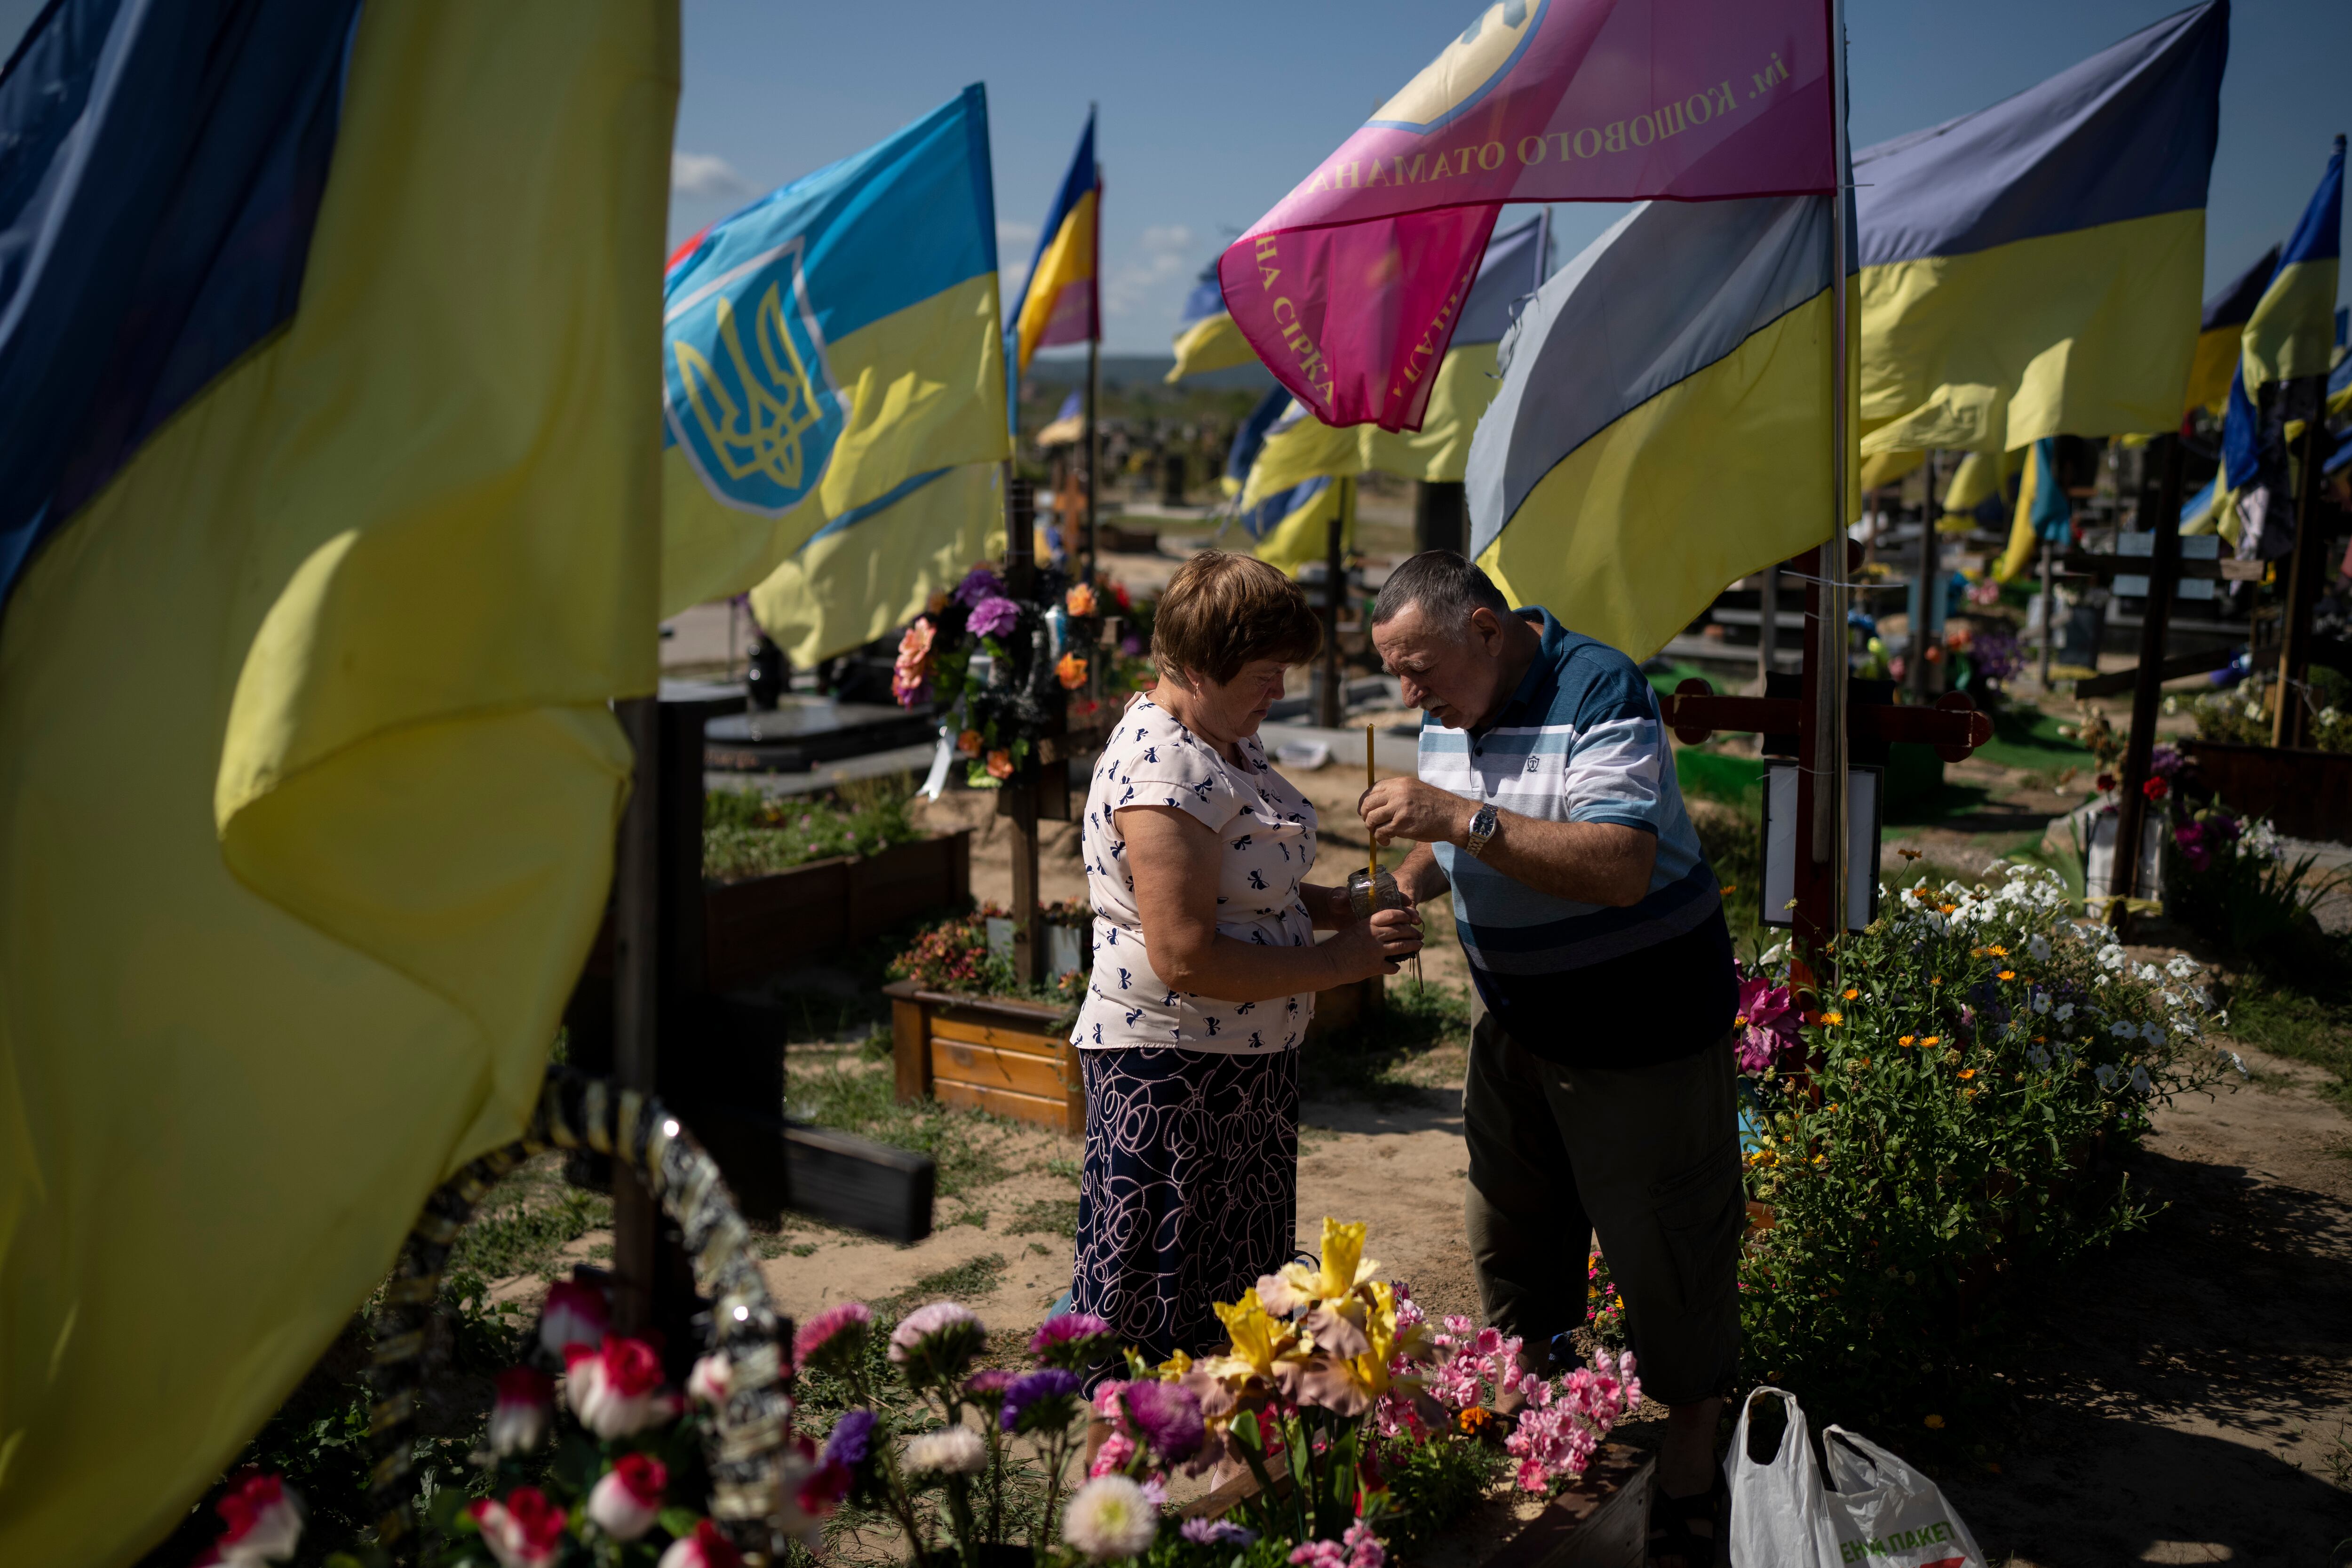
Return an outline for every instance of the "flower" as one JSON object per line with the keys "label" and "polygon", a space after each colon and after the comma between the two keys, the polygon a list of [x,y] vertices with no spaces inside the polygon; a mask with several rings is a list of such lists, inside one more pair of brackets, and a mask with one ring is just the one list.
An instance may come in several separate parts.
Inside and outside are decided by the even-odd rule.
{"label": "flower", "polygon": [[1929,1414],[1924,1417],[1923,1425],[1930,1430],[1942,1430],[1946,1424],[1943,1417],[1937,1414]]}
{"label": "flower", "polygon": [[496,1381],[497,1396],[488,1423],[488,1442],[493,1454],[504,1456],[536,1448],[546,1436],[551,1415],[552,1380],[545,1373],[530,1367],[515,1367],[499,1373]]}
{"label": "flower", "polygon": [[2096,789],[2103,794],[2115,790],[2118,782],[2112,773],[2103,771],[2096,775],[2095,782]]}
{"label": "flower", "polygon": [[1853,987],[1848,987],[1842,994],[1843,999],[1850,1001],[1856,999],[1860,994],[1858,988]]}
{"label": "flower", "polygon": [[975,637],[999,636],[1013,629],[1019,620],[1020,607],[1013,600],[996,595],[990,595],[972,604],[967,620],[968,630]]}
{"label": "flower", "polygon": [[1998,973],[1998,978],[2002,981],[2009,981],[2015,979],[2015,971],[2009,969],[2003,969]]}
{"label": "flower", "polygon": [[910,1382],[926,1373],[932,1380],[943,1380],[960,1373],[984,1340],[985,1329],[976,1315],[961,1304],[941,1300],[920,1307],[902,1320],[891,1335],[887,1354],[891,1363],[908,1367]]}
{"label": "flower", "polygon": [[1737,1054],[1739,1070],[1755,1076],[1769,1073],[1801,1048],[1796,1034],[1792,998],[1787,985],[1774,985],[1763,977],[1742,977],[1739,983],[1739,1005],[1734,1026],[1740,1033]]}
{"label": "flower", "polygon": [[794,1364],[827,1366],[845,1364],[862,1343],[871,1321],[871,1310],[865,1303],[852,1300],[828,1308],[801,1325],[794,1338],[793,1351]]}
{"label": "flower", "polygon": [[1082,1389],[1076,1373],[1062,1367],[1049,1366],[1018,1376],[1007,1390],[998,1420],[1005,1432],[1058,1431],[1067,1426],[1076,1412],[1075,1403]]}
{"label": "flower", "polygon": [[1940,1042],[1940,1036],[1927,1036],[1920,1043],[1923,1048],[1931,1048],[1937,1047]]}
{"label": "flower", "polygon": [[972,1373],[964,1381],[963,1391],[966,1395],[993,1409],[1000,1405],[1019,1375],[1007,1369],[985,1368]]}
{"label": "flower", "polygon": [[1087,661],[1074,652],[1067,652],[1063,655],[1055,667],[1057,679],[1064,689],[1074,690],[1084,685],[1087,679]]}
{"label": "flower", "polygon": [[1170,1463],[1187,1459],[1199,1451],[1206,1436],[1200,1402],[1191,1392],[1172,1384],[1140,1382],[1129,1384],[1124,1393],[1127,1410],[1137,1428],[1153,1451]]}
{"label": "flower", "polygon": [[2152,1085],[2150,1077],[2144,1064],[2135,1064],[2130,1074],[2130,1087],[2136,1092],[2146,1094]]}
{"label": "flower", "polygon": [[1102,1346],[1092,1342],[1108,1340],[1114,1333],[1113,1326],[1106,1320],[1095,1314],[1075,1311],[1059,1314],[1046,1320],[1031,1338],[1028,1351],[1046,1365],[1066,1367],[1074,1370],[1093,1361]]}
{"label": "flower", "polygon": [[600,1437],[609,1439],[627,1436],[675,1415],[681,1405],[676,1396],[660,1392],[661,1367],[657,1354],[645,1340],[609,1334],[599,1351],[575,1344],[566,1352],[565,1397],[583,1424]]}
{"label": "flower", "polygon": [[987,1458],[985,1446],[980,1435],[966,1426],[951,1426],[917,1436],[908,1441],[905,1453],[907,1466],[912,1470],[953,1475],[975,1474],[986,1467]]}
{"label": "flower", "polygon": [[1338,1542],[1318,1540],[1301,1543],[1294,1548],[1286,1560],[1295,1568],[1344,1568],[1345,1557],[1343,1549]]}
{"label": "flower", "polygon": [[986,597],[1001,594],[1003,589],[1002,582],[991,568],[984,564],[975,566],[957,586],[952,596],[955,603],[970,605]]}
{"label": "flower", "polygon": [[525,1486],[511,1490],[503,1501],[487,1498],[476,1500],[467,1510],[478,1525],[486,1544],[505,1568],[546,1568],[562,1553],[566,1517],[539,1488]]}
{"label": "flower", "polygon": [[551,1287],[539,1325],[541,1343],[551,1354],[559,1357],[572,1344],[600,1345],[610,1325],[610,1313],[604,1293],[593,1285],[572,1281],[558,1281]]}
{"label": "flower", "polygon": [[201,1562],[240,1568],[291,1557],[295,1551],[304,1524],[299,1493],[286,1486],[278,1474],[256,1472],[250,1474],[215,1502],[215,1509],[226,1527]]}
{"label": "flower", "polygon": [[1092,1562],[1100,1563],[1137,1555],[1148,1548],[1159,1531],[1158,1512],[1139,1483],[1124,1476],[1108,1475],[1090,1479],[1070,1499],[1062,1524],[1063,1538]]}
{"label": "flower", "polygon": [[984,738],[979,730],[966,729],[959,733],[956,743],[958,753],[968,756],[978,756],[984,743]]}
{"label": "flower", "polygon": [[1820,1015],[1819,1022],[1824,1026],[1833,1027],[1842,1026],[1843,1019],[1842,1011],[1832,1010]]}
{"label": "flower", "polygon": [[1957,1076],[1962,1082],[1975,1078],[1977,1068],[1966,1068],[1959,1071]]}
{"label": "flower", "polygon": [[2161,801],[2169,794],[2168,781],[2160,776],[2151,776],[2144,781],[2141,787],[2143,795],[2150,801]]}
{"label": "flower", "polygon": [[1179,1528],[1181,1538],[1195,1544],[1213,1546],[1223,1545],[1246,1546],[1257,1540],[1256,1532],[1229,1521],[1197,1518],[1186,1519]]}
{"label": "flower", "polygon": [[904,632],[894,664],[892,689],[894,697],[901,706],[916,706],[929,698],[929,678],[935,628],[929,617],[918,617]]}
{"label": "flower", "polygon": [[1905,1035],[1898,1037],[1897,1043],[1899,1047],[1907,1048],[1915,1045],[1916,1037],[1912,1035]]}
{"label": "flower", "polygon": [[2051,944],[2046,937],[2038,934],[2030,938],[2028,943],[2029,955],[2036,962],[2045,962],[2049,959],[2052,950]]}
{"label": "flower", "polygon": [[698,1358],[690,1372],[687,1386],[688,1394],[692,1399],[713,1407],[724,1405],[732,1394],[734,1373],[731,1362],[725,1352],[719,1352]]}
{"label": "flower", "polygon": [[1360,1518],[1344,1531],[1343,1542],[1349,1552],[1349,1568],[1382,1568],[1385,1562],[1385,1548],[1369,1526]]}
{"label": "flower", "polygon": [[853,1468],[864,1462],[869,1455],[872,1435],[877,1419],[872,1411],[862,1408],[851,1408],[839,1417],[826,1440],[822,1456],[823,1463]]}
{"label": "flower", "polygon": [[1097,614],[1098,607],[1096,595],[1090,584],[1080,583],[1072,585],[1066,595],[1065,605],[1067,614],[1075,617],[1089,617]]}
{"label": "flower", "polygon": [[662,1554],[656,1568],[742,1568],[742,1560],[740,1552],[711,1520],[704,1519],[698,1521],[692,1535],[675,1541]]}
{"label": "flower", "polygon": [[609,1536],[623,1542],[636,1540],[656,1522],[668,1477],[664,1464],[643,1453],[625,1453],[592,1489],[586,1504],[587,1517]]}
{"label": "flower", "polygon": [[985,763],[985,768],[990,776],[1000,781],[1008,780],[1014,772],[1013,759],[1008,750],[996,750],[988,752]]}

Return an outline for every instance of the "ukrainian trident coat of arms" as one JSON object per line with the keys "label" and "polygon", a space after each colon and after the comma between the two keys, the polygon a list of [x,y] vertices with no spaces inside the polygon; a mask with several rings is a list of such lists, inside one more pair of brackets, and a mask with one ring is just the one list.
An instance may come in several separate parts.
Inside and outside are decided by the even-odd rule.
{"label": "ukrainian trident coat of arms", "polygon": [[666,308],[665,416],[670,437],[682,448],[714,497],[730,506],[775,516],[795,506],[820,482],[845,423],[845,410],[832,378],[801,268],[804,240],[797,237],[685,293]]}

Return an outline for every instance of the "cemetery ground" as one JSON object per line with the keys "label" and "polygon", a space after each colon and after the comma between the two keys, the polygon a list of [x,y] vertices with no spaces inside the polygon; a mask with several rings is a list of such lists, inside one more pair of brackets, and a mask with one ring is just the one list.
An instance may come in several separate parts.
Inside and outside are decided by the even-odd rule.
{"label": "cemetery ground", "polygon": [[[1968,1411],[1916,1410],[1908,1429],[1864,1429],[1935,1474],[1996,1563],[2061,1565],[2139,1562],[2326,1563],[2352,1532],[2352,1048],[2340,1010],[2222,973],[2251,1079],[2163,1110],[2129,1179],[2158,1209],[2144,1229],[2049,1280],[2010,1311]],[[1080,1150],[1078,1141],[971,1111],[894,1101],[882,975],[888,942],[785,976],[774,990],[801,1014],[787,1052],[790,1113],[933,1154],[940,1168],[936,1230],[919,1245],[898,1247],[792,1216],[762,1243],[770,1288],[795,1317],[847,1298],[869,1301],[884,1318],[945,1295],[973,1306],[1007,1359],[1068,1283]],[[1462,1232],[1463,1149],[1457,1092],[1469,1035],[1466,979],[1444,908],[1432,905],[1420,985],[1409,971],[1389,980],[1387,1015],[1357,1034],[1307,1048],[1300,1141],[1299,1235],[1310,1238],[1324,1214],[1369,1222],[1370,1252],[1435,1315],[1479,1310]],[[1888,827],[1889,885],[1926,871],[1979,879],[2084,797],[2047,759],[1976,760],[1951,769],[1945,808]],[[468,1245],[494,1300],[528,1306],[572,1263],[608,1257],[607,1207],[532,1168],[490,1202]],[[951,794],[926,810],[933,826],[973,826],[973,895],[1001,904],[1010,894],[1007,836],[984,795]],[[1322,812],[1327,871],[1364,851],[1351,807],[1362,773],[1343,762],[1297,777]],[[1500,1545],[1532,1506],[1501,1492],[1418,1560],[1468,1568]],[[1697,799],[1693,805],[1725,882],[1753,874],[1752,826],[1735,806]],[[1070,826],[1045,827],[1041,893],[1048,900],[1083,896]],[[829,1556],[879,1563],[894,1556],[889,1537],[839,1531]],[[2170,930],[2134,958],[2216,957]],[[1654,1407],[1619,1430],[1624,1441],[1653,1447],[1662,1426]]]}

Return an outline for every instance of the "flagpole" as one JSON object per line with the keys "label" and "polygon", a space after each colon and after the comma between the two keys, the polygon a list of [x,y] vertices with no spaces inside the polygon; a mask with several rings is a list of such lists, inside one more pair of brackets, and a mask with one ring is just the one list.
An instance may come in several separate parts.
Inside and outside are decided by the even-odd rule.
{"label": "flagpole", "polygon": [[[1097,420],[1101,302],[1100,298],[1100,237],[1103,220],[1101,163],[1098,153],[1095,161],[1097,206],[1093,225],[1094,263],[1088,285],[1092,295],[1085,413],[1087,461],[1085,500],[1086,509],[1083,580],[1091,584],[1096,578],[1097,539],[1097,479],[1100,457]],[[1095,130],[1097,104],[1089,102],[1089,131]]]}
{"label": "flagpole", "polygon": [[1812,861],[1829,872],[1827,942],[1845,932],[1848,875],[1846,710],[1848,694],[1846,547],[1847,390],[1848,370],[1848,238],[1845,222],[1850,176],[1845,103],[1846,67],[1843,18],[1844,0],[1829,0],[1831,81],[1835,187],[1832,218],[1832,280],[1831,458],[1832,528],[1828,542],[1821,552],[1820,616],[1815,626],[1817,669],[1813,733],[1811,850]]}

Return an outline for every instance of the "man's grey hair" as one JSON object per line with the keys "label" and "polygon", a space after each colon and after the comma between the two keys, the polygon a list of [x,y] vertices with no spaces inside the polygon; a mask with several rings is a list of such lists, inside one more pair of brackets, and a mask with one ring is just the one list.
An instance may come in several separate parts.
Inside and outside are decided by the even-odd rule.
{"label": "man's grey hair", "polygon": [[1398,565],[1380,590],[1371,616],[1374,626],[1385,624],[1410,607],[1418,606],[1431,627],[1456,639],[1466,637],[1472,613],[1482,606],[1505,618],[1510,614],[1510,605],[1484,571],[1467,558],[1450,551],[1434,550],[1418,553]]}

